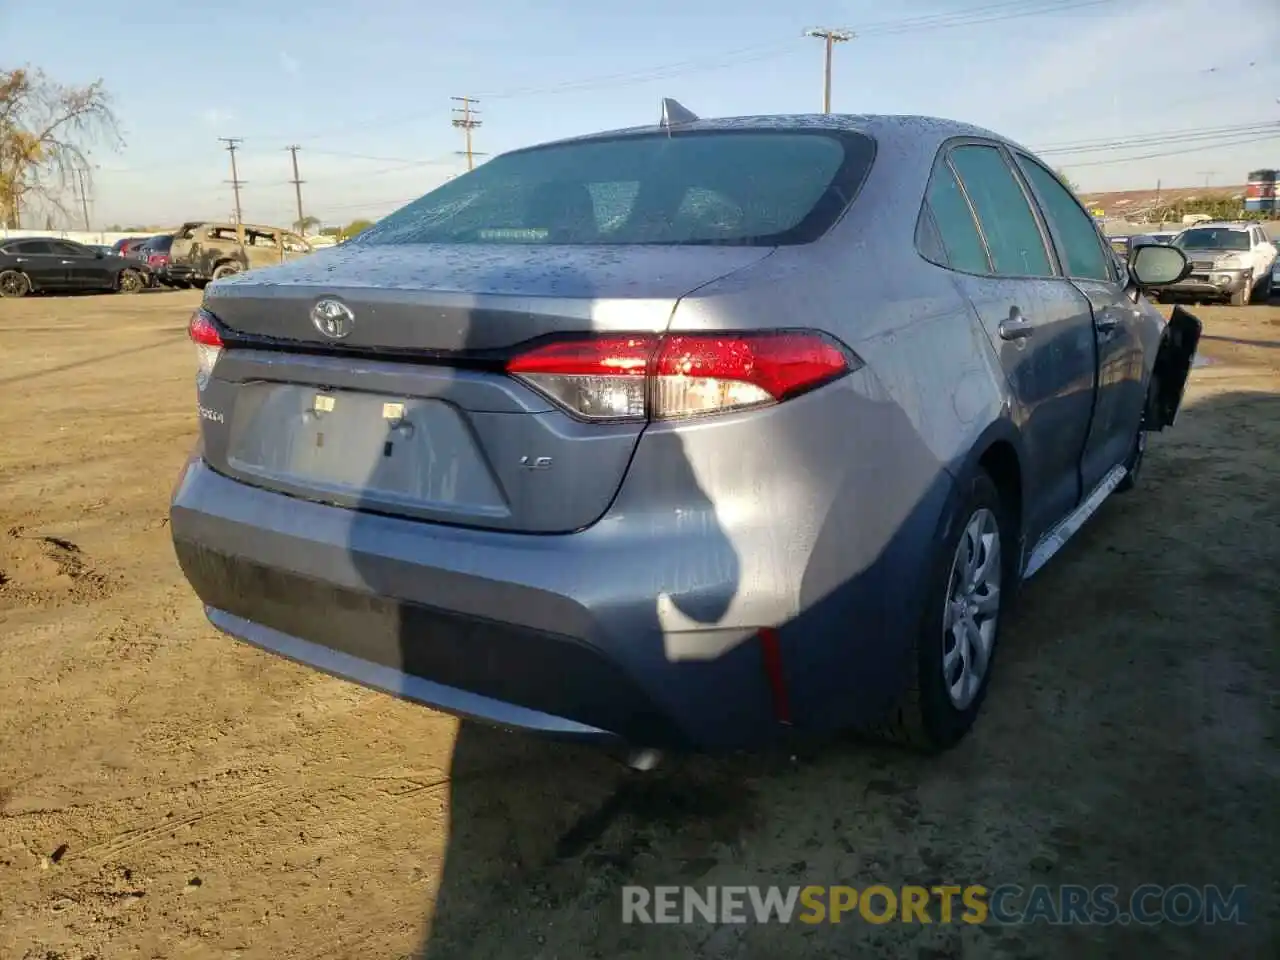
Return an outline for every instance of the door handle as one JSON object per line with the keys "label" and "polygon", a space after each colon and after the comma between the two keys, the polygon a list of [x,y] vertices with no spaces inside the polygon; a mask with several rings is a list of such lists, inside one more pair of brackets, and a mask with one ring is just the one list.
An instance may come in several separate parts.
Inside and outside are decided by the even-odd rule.
{"label": "door handle", "polygon": [[62,260],[61,263],[63,265],[73,265],[77,262],[73,260]]}
{"label": "door handle", "polygon": [[1022,340],[1032,335],[1034,328],[1033,324],[1024,317],[1018,307],[1014,306],[1010,310],[1008,318],[1000,323],[998,330],[1000,337],[1007,341],[1013,341]]}
{"label": "door handle", "polygon": [[1120,325],[1122,318],[1118,312],[1109,309],[1101,311],[1095,315],[1095,326],[1097,330],[1103,332],[1112,330]]}

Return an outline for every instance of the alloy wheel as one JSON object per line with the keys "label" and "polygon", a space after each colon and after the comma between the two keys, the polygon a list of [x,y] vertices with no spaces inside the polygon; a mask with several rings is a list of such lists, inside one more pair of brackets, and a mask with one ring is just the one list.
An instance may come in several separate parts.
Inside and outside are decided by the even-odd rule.
{"label": "alloy wheel", "polygon": [[968,708],[980,690],[988,669],[995,640],[1000,606],[1002,566],[999,524],[992,510],[982,507],[971,516],[957,546],[948,582],[947,605],[944,617],[943,659],[942,666],[944,679],[952,705],[962,711]]}
{"label": "alloy wheel", "polygon": [[27,290],[27,282],[25,276],[15,271],[0,274],[0,296],[11,297],[18,297],[24,295]]}

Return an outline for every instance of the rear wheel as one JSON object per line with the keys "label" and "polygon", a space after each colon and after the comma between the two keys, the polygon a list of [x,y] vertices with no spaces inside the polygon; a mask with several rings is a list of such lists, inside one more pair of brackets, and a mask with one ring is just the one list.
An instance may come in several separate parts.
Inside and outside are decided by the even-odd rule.
{"label": "rear wheel", "polygon": [[1013,567],[1012,531],[996,485],[984,471],[978,470],[969,480],[960,522],[937,543],[922,617],[913,641],[912,682],[882,732],[895,740],[933,753],[955,745],[970,729],[986,696],[998,638],[1002,601]]}
{"label": "rear wheel", "polygon": [[118,280],[118,292],[126,294],[136,294],[147,287],[147,280],[138,270],[126,269],[120,273]]}
{"label": "rear wheel", "polygon": [[212,275],[212,280],[217,280],[237,274],[240,270],[238,266],[232,263],[224,263],[216,267]]}
{"label": "rear wheel", "polygon": [[29,278],[22,272],[15,270],[0,271],[0,297],[11,297],[15,298],[25,296],[31,289]]}
{"label": "rear wheel", "polygon": [[1129,456],[1125,462],[1126,473],[1116,487],[1116,492],[1128,492],[1137,486],[1147,444],[1148,434],[1143,423],[1139,425]]}

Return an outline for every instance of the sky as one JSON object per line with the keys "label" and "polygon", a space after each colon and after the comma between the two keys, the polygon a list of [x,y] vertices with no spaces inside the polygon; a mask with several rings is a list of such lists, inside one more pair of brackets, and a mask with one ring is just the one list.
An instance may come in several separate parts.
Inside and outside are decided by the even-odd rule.
{"label": "sky", "polygon": [[168,223],[232,215],[229,156],[217,137],[244,138],[237,156],[245,221],[284,224],[297,219],[288,145],[297,144],[305,212],[329,224],[383,216],[465,169],[462,133],[451,125],[452,96],[479,98],[475,148],[488,154],[579,133],[656,122],[662,96],[674,97],[703,117],[821,111],[823,43],[803,35],[807,27],[841,28],[858,35],[835,49],[832,89],[833,112],[926,114],[976,122],[1036,149],[1085,191],[1241,183],[1250,169],[1280,166],[1280,2],[1273,0],[1107,0],[721,0],[478,0],[446,5],[436,0],[174,0],[148,5],[55,0],[0,0],[0,68],[33,65],[65,84],[106,83],[126,145],[93,153],[91,225]]}

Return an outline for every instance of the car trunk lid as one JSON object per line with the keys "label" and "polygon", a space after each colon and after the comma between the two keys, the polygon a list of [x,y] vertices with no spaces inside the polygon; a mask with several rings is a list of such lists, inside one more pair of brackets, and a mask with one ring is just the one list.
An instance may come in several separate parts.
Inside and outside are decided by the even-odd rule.
{"label": "car trunk lid", "polygon": [[[501,349],[546,334],[597,331],[657,331],[665,328],[677,300],[694,289],[765,257],[771,248],[721,247],[535,247],[484,245],[361,246],[354,243],[264,271],[225,280],[208,290],[208,306],[231,331],[280,341],[326,346],[336,353],[364,350],[423,351],[434,355]],[[351,330],[339,342],[322,334],[311,318],[311,310],[320,299],[339,300],[353,312]]]}
{"label": "car trunk lid", "polygon": [[[354,246],[218,282],[206,290],[205,308],[218,319],[225,347],[199,393],[205,457],[213,467],[241,481],[324,502],[427,520],[522,532],[555,533],[580,529],[601,517],[617,492],[644,424],[585,422],[575,419],[527,385],[503,373],[498,358],[520,343],[550,334],[598,332],[662,332],[682,295],[767,256],[772,248],[383,247]],[[335,340],[311,319],[321,300],[337,300],[349,310],[346,334]]]}

